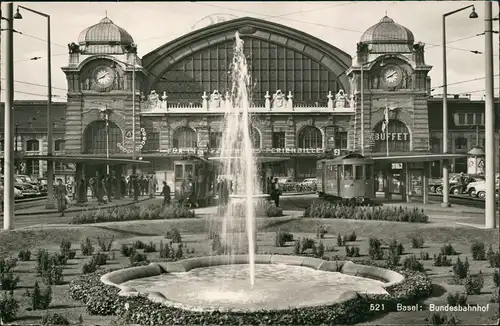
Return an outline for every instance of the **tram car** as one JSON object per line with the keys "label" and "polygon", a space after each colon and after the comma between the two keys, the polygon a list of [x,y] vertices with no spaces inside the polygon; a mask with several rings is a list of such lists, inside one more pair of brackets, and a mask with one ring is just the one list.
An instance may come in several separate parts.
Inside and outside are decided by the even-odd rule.
{"label": "tram car", "polygon": [[188,156],[174,162],[174,179],[175,199],[186,204],[191,207],[204,207],[210,205],[213,198],[213,186],[214,178],[213,165],[205,158],[197,156]]}
{"label": "tram car", "polygon": [[374,170],[374,163],[373,159],[365,157],[359,154],[352,153],[334,158],[326,158],[318,160],[317,165],[318,192],[322,195],[326,196],[330,196],[346,199],[360,198],[367,199],[375,199]]}

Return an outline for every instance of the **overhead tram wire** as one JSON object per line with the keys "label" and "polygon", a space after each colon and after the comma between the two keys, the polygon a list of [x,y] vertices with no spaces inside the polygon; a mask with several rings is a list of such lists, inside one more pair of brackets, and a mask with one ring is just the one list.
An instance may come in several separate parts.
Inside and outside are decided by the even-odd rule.
{"label": "overhead tram wire", "polygon": [[[299,23],[308,24],[321,27],[329,28],[351,32],[355,33],[364,34],[364,32],[356,30],[334,26],[311,22],[298,20],[289,18],[281,18],[281,19]],[[214,7],[216,8],[239,12],[243,12],[249,14],[265,16],[269,19],[274,18],[270,15],[232,8],[210,4],[202,2],[196,2],[197,4],[205,6]],[[452,47],[447,46],[447,49],[451,49],[461,51],[470,52],[476,54],[484,54],[479,51],[473,51],[468,49]],[[434,44],[421,41],[425,44],[434,47],[442,47],[442,44]],[[393,37],[387,36],[388,40],[392,40],[395,41],[402,39],[398,37]]]}

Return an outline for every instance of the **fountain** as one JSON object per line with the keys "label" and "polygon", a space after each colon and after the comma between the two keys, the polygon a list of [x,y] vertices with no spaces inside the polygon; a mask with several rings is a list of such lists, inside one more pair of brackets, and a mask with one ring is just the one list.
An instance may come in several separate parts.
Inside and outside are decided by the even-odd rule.
{"label": "fountain", "polygon": [[[348,261],[327,261],[308,257],[277,255],[259,255],[255,251],[257,241],[255,207],[266,198],[260,191],[250,133],[251,117],[249,113],[250,100],[248,67],[243,51],[243,42],[236,33],[232,71],[233,85],[230,103],[226,109],[221,154],[215,159],[220,163],[221,173],[231,182],[232,194],[224,207],[224,216],[220,225],[220,217],[214,217],[210,224],[213,229],[216,224],[221,238],[227,245],[224,255],[216,255],[186,259],[175,262],[158,263],[111,272],[101,278],[102,282],[121,288],[120,295],[127,296],[145,292],[150,300],[183,310],[200,311],[233,311],[248,312],[258,310],[282,310],[332,304],[349,300],[356,296],[356,292],[371,294],[387,294],[385,288],[402,281],[404,277],[398,273],[380,268],[358,265]],[[235,240],[247,240],[248,254],[240,254],[240,246],[234,244]],[[245,218],[245,235],[241,235],[241,216]]]}

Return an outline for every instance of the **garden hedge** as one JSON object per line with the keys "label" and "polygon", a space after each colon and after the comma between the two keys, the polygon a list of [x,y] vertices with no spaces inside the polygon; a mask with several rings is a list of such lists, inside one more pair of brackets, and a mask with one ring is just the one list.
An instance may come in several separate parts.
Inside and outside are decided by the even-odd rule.
{"label": "garden hedge", "polygon": [[204,324],[259,325],[286,324],[316,325],[349,324],[359,323],[367,320],[374,316],[377,312],[370,310],[370,303],[385,304],[385,312],[395,311],[397,303],[413,303],[430,295],[432,284],[430,278],[424,273],[398,269],[397,271],[406,277],[402,283],[386,288],[388,295],[358,295],[354,298],[345,302],[329,305],[277,311],[263,311],[239,313],[233,312],[194,312],[170,307],[150,301],[143,295],[132,297],[122,297],[118,295],[119,289],[102,283],[99,277],[109,271],[101,271],[86,275],[74,280],[70,284],[70,295],[73,299],[81,301],[86,304],[88,313],[95,315],[117,315],[124,323],[145,325]]}

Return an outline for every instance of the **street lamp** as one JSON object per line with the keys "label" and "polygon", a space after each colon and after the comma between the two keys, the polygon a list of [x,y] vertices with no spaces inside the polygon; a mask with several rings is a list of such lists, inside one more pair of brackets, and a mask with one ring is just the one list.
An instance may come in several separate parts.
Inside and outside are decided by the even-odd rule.
{"label": "street lamp", "polygon": [[[447,154],[448,150],[448,118],[447,95],[447,66],[446,43],[447,45],[446,36],[446,17],[450,16],[456,13],[460,12],[469,8],[472,8],[472,11],[469,16],[470,19],[474,19],[478,18],[474,5],[470,5],[459,9],[443,14],[442,21],[442,32],[443,64],[443,125],[443,154]],[[450,207],[449,198],[449,175],[448,164],[449,164],[447,159],[443,159],[443,201],[441,205],[443,207]]]}
{"label": "street lamp", "polygon": [[46,115],[47,121],[47,158],[48,156],[47,165],[47,201],[45,207],[48,209],[55,209],[53,188],[54,168],[54,162],[50,159],[53,154],[52,131],[52,83],[51,60],[51,34],[50,15],[37,11],[21,5],[17,5],[17,10],[13,17],[15,19],[23,19],[23,18],[19,10],[20,8],[38,15],[47,18],[47,84],[47,111]]}
{"label": "street lamp", "polygon": [[[100,108],[99,110],[101,114],[101,120],[105,120],[106,126],[106,157],[109,161],[109,115],[112,111],[111,109],[107,108],[107,106],[103,108]],[[110,171],[109,170],[109,162],[108,160],[106,167],[107,169],[107,173],[109,176]]]}

